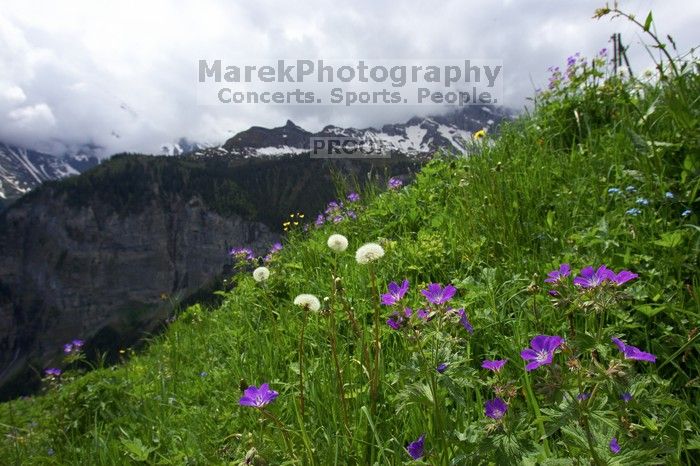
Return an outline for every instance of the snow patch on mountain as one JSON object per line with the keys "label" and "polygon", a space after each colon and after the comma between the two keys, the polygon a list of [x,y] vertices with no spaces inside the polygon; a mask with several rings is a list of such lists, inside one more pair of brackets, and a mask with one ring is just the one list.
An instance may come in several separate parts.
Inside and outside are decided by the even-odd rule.
{"label": "snow patch on mountain", "polygon": [[55,156],[23,148],[0,143],[0,197],[4,199],[13,200],[30,191],[45,181],[54,180],[78,174],[88,168],[97,165],[99,159],[82,154]]}

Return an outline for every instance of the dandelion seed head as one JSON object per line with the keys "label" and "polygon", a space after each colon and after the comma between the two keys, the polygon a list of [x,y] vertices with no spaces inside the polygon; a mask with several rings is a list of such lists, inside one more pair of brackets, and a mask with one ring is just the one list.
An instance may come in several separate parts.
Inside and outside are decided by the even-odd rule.
{"label": "dandelion seed head", "polygon": [[259,267],[254,270],[252,274],[255,281],[258,282],[262,282],[266,281],[269,277],[270,276],[270,272],[268,268],[266,267]]}
{"label": "dandelion seed head", "polygon": [[374,243],[367,243],[359,248],[356,252],[356,261],[360,264],[367,264],[375,261],[383,257],[385,253],[384,249],[378,244]]}
{"label": "dandelion seed head", "polygon": [[319,299],[315,296],[311,294],[299,294],[294,300],[294,304],[296,305],[314,312],[319,311],[321,306]]}
{"label": "dandelion seed head", "polygon": [[331,234],[327,241],[327,244],[329,248],[336,252],[344,252],[348,247],[348,240],[345,236],[338,234]]}

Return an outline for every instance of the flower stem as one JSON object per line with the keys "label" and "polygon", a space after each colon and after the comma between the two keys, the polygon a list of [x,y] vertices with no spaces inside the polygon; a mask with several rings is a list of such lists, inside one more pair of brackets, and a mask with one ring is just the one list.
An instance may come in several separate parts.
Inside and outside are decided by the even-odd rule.
{"label": "flower stem", "polygon": [[308,311],[305,307],[302,312],[303,312],[302,324],[301,328],[299,344],[299,381],[300,403],[300,410],[302,419],[304,418],[305,410],[304,387],[304,339],[305,329],[308,317]]}
{"label": "flower stem", "polygon": [[551,457],[551,452],[545,430],[539,406],[532,390],[529,374],[525,371],[525,387],[528,400],[534,412],[536,420],[536,424],[542,440],[545,453],[547,457]]}
{"label": "flower stem", "polygon": [[371,411],[372,417],[376,414],[379,384],[380,368],[380,310],[378,302],[374,302],[378,297],[379,295],[376,282],[376,276],[373,265],[369,264],[369,269],[371,285],[371,292],[374,305],[374,365],[372,373],[370,388]]}
{"label": "flower stem", "polygon": [[295,458],[293,447],[287,433],[287,429],[278,418],[268,411],[264,409],[261,409],[260,412],[275,423],[282,433],[285,443],[290,455],[290,458]]}
{"label": "flower stem", "polygon": [[[344,382],[337,352],[336,326],[335,319],[335,310],[333,305],[331,305],[329,313],[329,333],[331,349],[337,378],[337,385],[341,408],[345,429],[350,437],[351,434],[349,423],[344,388]],[[333,291],[332,296],[335,297],[335,281],[333,277]]]}

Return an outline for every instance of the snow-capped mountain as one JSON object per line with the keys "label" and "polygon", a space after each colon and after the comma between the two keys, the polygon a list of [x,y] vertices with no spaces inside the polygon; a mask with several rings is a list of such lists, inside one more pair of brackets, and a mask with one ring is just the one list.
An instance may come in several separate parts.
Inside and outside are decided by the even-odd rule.
{"label": "snow-capped mountain", "polygon": [[[473,138],[473,133],[482,129],[493,130],[502,120],[511,118],[511,113],[501,107],[485,106],[481,107],[471,106],[447,114],[428,117],[415,117],[404,123],[384,125],[380,128],[343,128],[330,125],[315,133],[309,132],[289,121],[283,126],[271,129],[255,126],[237,134],[221,145],[201,144],[182,137],[173,143],[162,144],[157,154],[172,156],[192,155],[202,157],[228,156],[237,158],[282,156],[309,153],[310,137],[341,136],[351,138],[362,146],[381,147],[385,150],[410,156],[427,156],[440,149],[461,153],[466,153]],[[102,148],[91,143],[64,150],[62,156],[55,156],[32,150],[0,143],[0,208],[44,182],[78,174],[98,164]]]}
{"label": "snow-capped mountain", "polygon": [[483,129],[490,130],[503,120],[512,117],[508,111],[500,107],[483,107],[467,107],[448,114],[429,117],[414,117],[405,123],[384,125],[379,129],[370,127],[362,129],[337,127],[332,125],[327,126],[317,133],[309,132],[288,120],[284,126],[270,129],[256,126],[237,134],[222,145],[196,149],[192,153],[198,156],[206,156],[263,157],[289,155],[309,152],[311,137],[324,137],[339,136],[351,138],[361,146],[381,146],[387,150],[407,155],[422,156],[430,155],[440,148],[459,153],[467,153],[473,138],[473,133]]}
{"label": "snow-capped mountain", "polygon": [[205,144],[191,141],[183,137],[172,143],[165,143],[160,146],[159,155],[173,156],[177,156],[209,148],[212,144]]}
{"label": "snow-capped mountain", "polygon": [[93,156],[84,154],[80,152],[73,155],[55,156],[11,145],[0,143],[0,201],[4,204],[17,198],[44,182],[78,174],[98,164],[98,159]]}

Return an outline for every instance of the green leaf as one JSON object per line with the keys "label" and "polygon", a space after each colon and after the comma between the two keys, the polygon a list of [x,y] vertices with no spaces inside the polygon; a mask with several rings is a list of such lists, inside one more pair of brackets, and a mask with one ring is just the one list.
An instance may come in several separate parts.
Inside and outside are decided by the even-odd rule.
{"label": "green leaf", "polygon": [[650,11],[647,16],[644,25],[644,31],[647,32],[649,31],[653,20],[652,16],[652,12]]}
{"label": "green leaf", "polygon": [[554,210],[550,210],[547,214],[546,221],[549,228],[552,229],[554,225],[555,214]]}
{"label": "green leaf", "polygon": [[142,443],[140,439],[136,438],[134,439],[122,438],[121,441],[122,445],[126,448],[128,457],[131,457],[134,461],[143,462],[147,460],[150,454],[154,449],[147,447]]}
{"label": "green leaf", "polygon": [[675,248],[683,243],[683,230],[675,230],[677,231],[667,232],[662,234],[661,238],[653,242],[657,245],[666,248]]}
{"label": "green leaf", "polygon": [[654,306],[647,304],[643,304],[635,307],[635,309],[643,314],[648,317],[652,317],[657,314],[661,312],[665,309],[665,305]]}
{"label": "green leaf", "polygon": [[700,450],[700,437],[695,437],[688,440],[686,445],[687,449],[692,450]]}
{"label": "green leaf", "polygon": [[659,431],[658,430],[658,426],[654,420],[646,416],[642,416],[642,422],[647,429],[653,432]]}

